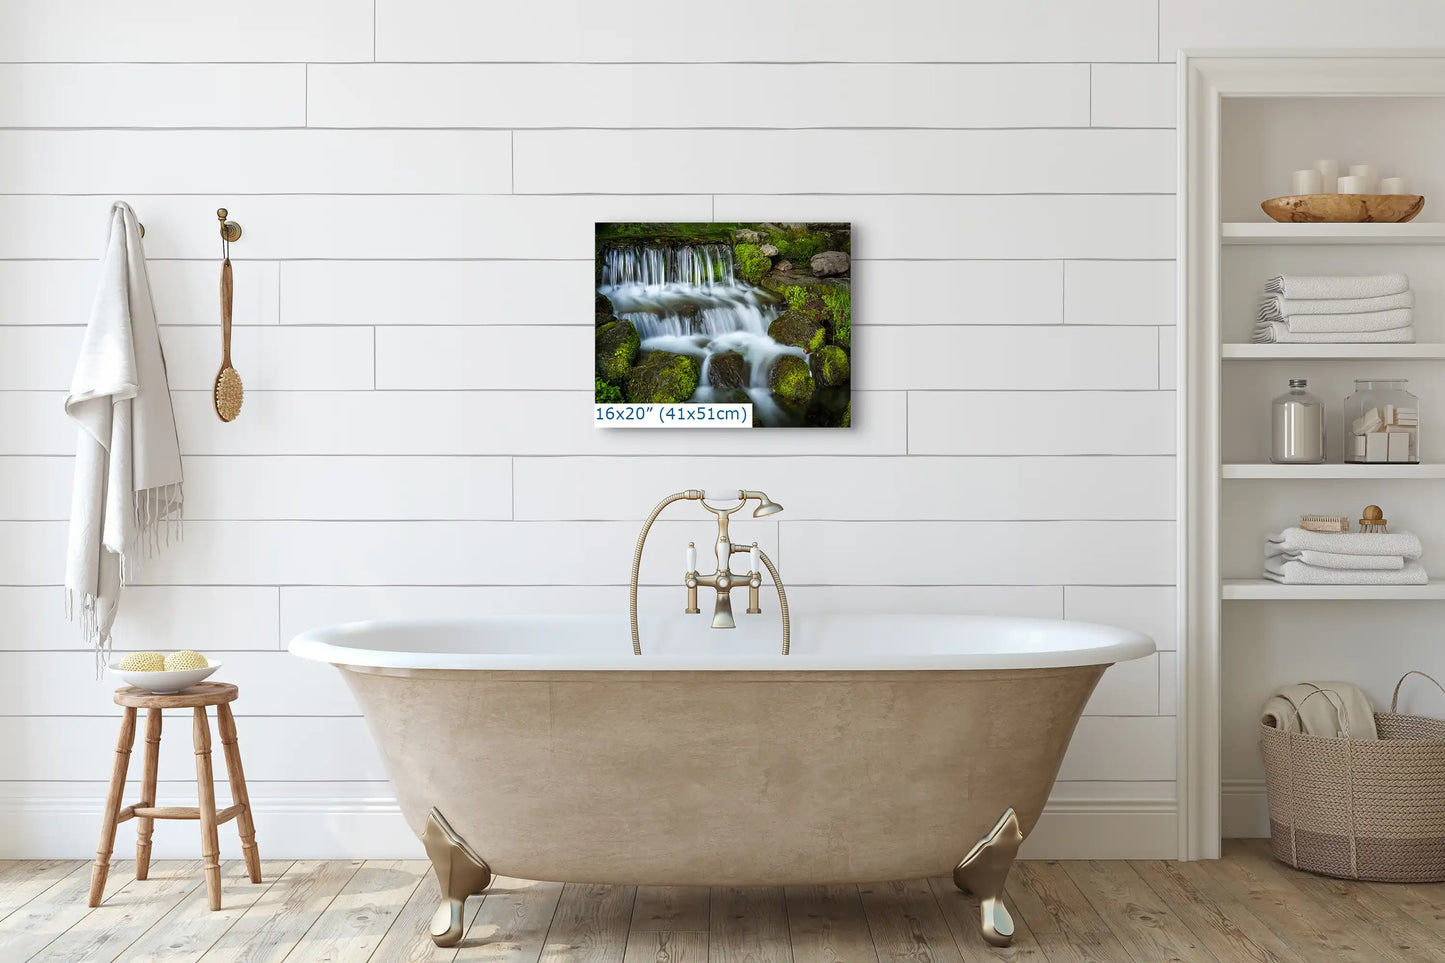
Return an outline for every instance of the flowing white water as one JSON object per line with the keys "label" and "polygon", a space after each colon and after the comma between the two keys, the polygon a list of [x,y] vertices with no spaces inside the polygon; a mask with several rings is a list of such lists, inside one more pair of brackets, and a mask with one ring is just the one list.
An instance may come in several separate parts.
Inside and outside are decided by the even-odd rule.
{"label": "flowing white water", "polygon": [[732,248],[726,244],[660,245],[613,245],[604,251],[600,292],[611,300],[616,315],[631,322],[639,333],[642,351],[662,350],[699,357],[703,368],[699,388],[690,401],[703,402],[726,400],[727,390],[713,389],[708,378],[713,356],[730,351],[740,353],[749,372],[744,390],[755,406],[755,415],[774,425],[790,420],[775,401],[768,385],[769,370],[781,355],[806,356],[802,349],[780,344],[767,335],[768,327],[782,311],[771,294],[734,278]]}

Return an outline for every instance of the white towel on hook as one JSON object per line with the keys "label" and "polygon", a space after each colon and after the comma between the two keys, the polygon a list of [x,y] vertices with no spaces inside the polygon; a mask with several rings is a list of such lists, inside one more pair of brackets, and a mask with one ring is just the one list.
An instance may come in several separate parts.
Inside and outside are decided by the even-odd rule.
{"label": "white towel on hook", "polygon": [[1287,561],[1283,555],[1266,558],[1263,577],[1285,584],[1310,585],[1428,585],[1428,575],[1420,562],[1410,561],[1397,571],[1363,570],[1346,570],[1311,566],[1299,561]]}
{"label": "white towel on hook", "polygon": [[1363,331],[1294,332],[1283,322],[1259,321],[1255,327],[1253,337],[1254,343],[1415,343],[1415,332],[1413,325],[1385,330]]}
{"label": "white towel on hook", "polygon": [[1345,299],[1381,297],[1403,293],[1409,289],[1409,279],[1403,272],[1383,275],[1361,276],[1292,276],[1282,275],[1269,279],[1266,283],[1266,293],[1281,294],[1288,299]]}
{"label": "white towel on hook", "polygon": [[166,369],[155,317],[137,218],[126,203],[117,201],[110,209],[109,233],[100,266],[99,283],[64,410],[79,425],[65,583],[68,616],[74,618],[78,606],[84,637],[97,649],[97,672],[108,653],[121,590],[133,577],[141,559],[155,553],[178,529],[182,506],[182,467]]}
{"label": "white towel on hook", "polygon": [[1313,532],[1297,527],[1291,527],[1266,537],[1266,556],[1275,556],[1290,552],[1314,551],[1359,556],[1401,556],[1407,559],[1419,559],[1422,554],[1422,545],[1417,535],[1406,531],[1390,533],[1327,533]]}

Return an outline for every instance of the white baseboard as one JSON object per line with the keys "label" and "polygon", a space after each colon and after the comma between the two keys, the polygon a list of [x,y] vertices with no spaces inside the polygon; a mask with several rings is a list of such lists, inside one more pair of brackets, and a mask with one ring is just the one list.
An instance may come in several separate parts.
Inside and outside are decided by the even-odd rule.
{"label": "white baseboard", "polygon": [[[389,859],[425,857],[419,841],[409,829],[394,798],[382,796],[308,796],[270,797],[258,794],[251,799],[259,844],[264,858],[326,859],[359,858]],[[1066,800],[1051,801],[1020,854],[1035,859],[1177,858],[1177,807],[1174,800]],[[102,800],[71,795],[33,795],[12,792],[0,797],[0,858],[89,858],[93,856]],[[153,858],[197,858],[199,845],[194,823],[160,822],[153,835]],[[115,859],[131,858],[134,849],[134,822],[122,824],[116,840]],[[222,859],[240,859],[239,841],[230,823],[220,833]]]}
{"label": "white baseboard", "polygon": [[1263,780],[1224,780],[1221,790],[1221,827],[1223,838],[1267,838],[1270,834],[1267,801]]}

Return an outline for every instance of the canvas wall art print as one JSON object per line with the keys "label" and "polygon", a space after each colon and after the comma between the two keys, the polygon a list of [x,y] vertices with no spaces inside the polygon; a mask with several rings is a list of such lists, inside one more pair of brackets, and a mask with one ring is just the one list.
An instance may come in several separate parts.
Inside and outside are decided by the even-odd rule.
{"label": "canvas wall art print", "polygon": [[595,405],[599,424],[612,417],[684,415],[709,422],[708,426],[739,426],[718,419],[729,412],[747,411],[751,427],[851,427],[852,316],[851,311],[851,225],[842,223],[598,223],[595,230]]}

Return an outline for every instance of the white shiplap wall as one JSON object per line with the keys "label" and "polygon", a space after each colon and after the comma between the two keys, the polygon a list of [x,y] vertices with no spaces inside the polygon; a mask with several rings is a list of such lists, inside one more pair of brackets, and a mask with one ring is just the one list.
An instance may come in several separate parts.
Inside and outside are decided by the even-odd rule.
{"label": "white shiplap wall", "polygon": [[[799,610],[999,612],[1126,623],[1156,635],[1160,655],[1110,670],[1079,729],[1033,852],[1056,855],[1170,855],[1175,851],[1173,50],[1182,44],[1272,42],[1306,5],[1316,43],[1359,42],[1347,3],[1252,2],[1231,19],[1180,0],[823,2],[734,0],[725,8],[660,0],[478,4],[457,0],[256,0],[236,9],[146,1],[22,0],[0,11],[0,615],[0,855],[84,855],[91,846],[117,715],[59,608],[73,431],[61,413],[110,200],[128,198],[142,218],[186,461],[188,532],[128,590],[118,635],[123,647],[196,647],[220,656],[245,695],[237,708],[263,845],[271,855],[414,854],[364,725],[336,673],[282,652],[291,633],[317,623],[382,615],[619,609],[636,524],[659,495],[681,487],[737,484],[769,490],[789,511],[743,531],[775,551]],[[592,223],[596,220],[708,220],[851,220],[857,260],[856,428],[850,431],[598,432],[588,425]],[[216,207],[238,219],[235,360],[249,391],[240,421],[218,424],[207,398],[216,363]],[[1369,18],[1380,43],[1414,41],[1443,22],[1439,12],[1399,0]],[[162,763],[163,798],[190,795],[191,757],[176,723]],[[666,548],[649,557],[644,605],[678,604]],[[707,526],[675,515],[655,532],[658,546],[678,545]],[[159,850],[194,856],[191,834],[161,831]]]}

